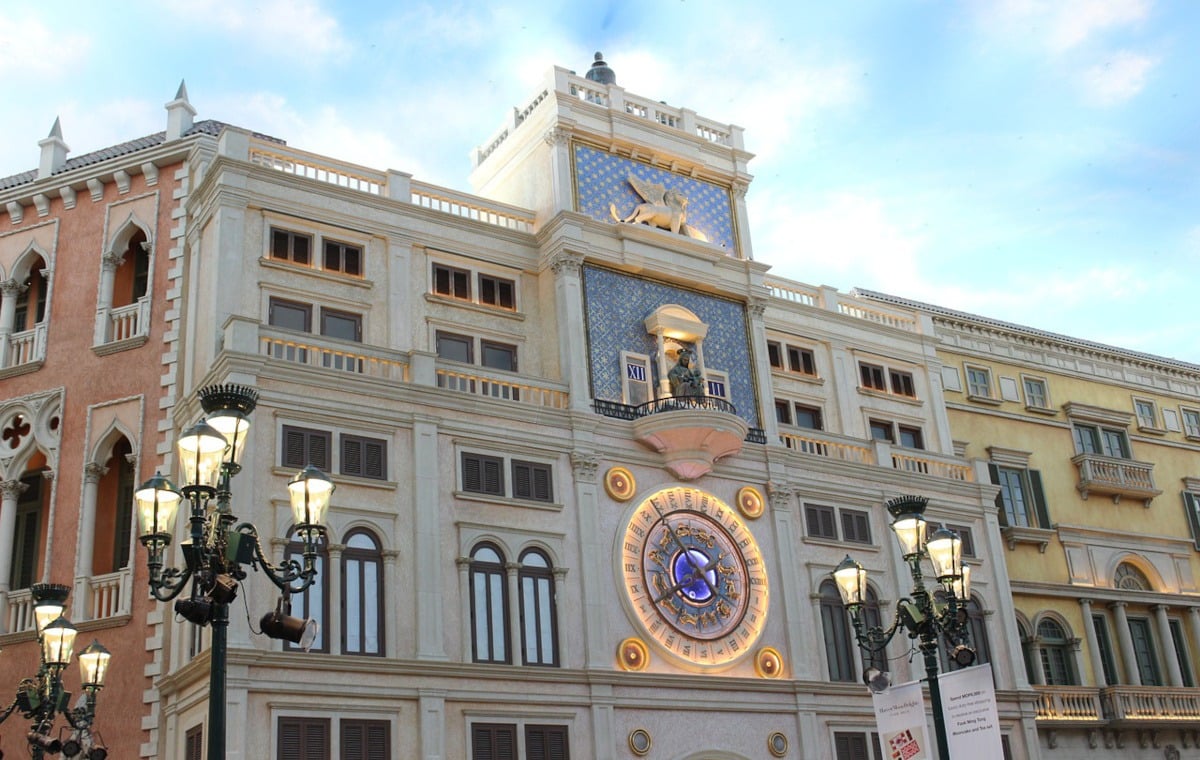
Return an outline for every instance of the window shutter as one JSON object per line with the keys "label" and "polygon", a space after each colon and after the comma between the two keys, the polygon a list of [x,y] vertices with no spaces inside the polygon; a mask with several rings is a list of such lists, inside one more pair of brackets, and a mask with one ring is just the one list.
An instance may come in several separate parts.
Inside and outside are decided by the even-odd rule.
{"label": "window shutter", "polygon": [[306,431],[298,429],[284,428],[284,466],[303,468],[306,464],[305,448]]}
{"label": "window shutter", "polygon": [[366,477],[382,479],[386,479],[386,445],[384,441],[364,440],[363,445],[364,450],[363,475]]}
{"label": "window shutter", "polygon": [[390,725],[387,721],[375,720],[343,720],[340,725],[341,735],[341,760],[390,760]]}
{"label": "window shutter", "polygon": [[279,750],[278,755],[279,760],[301,760],[301,727],[298,720],[280,718],[278,726],[279,730],[278,743]]}
{"label": "window shutter", "polygon": [[1186,491],[1183,494],[1185,508],[1189,525],[1191,529],[1196,548],[1200,551],[1200,513],[1200,497],[1193,493]]}
{"label": "window shutter", "polygon": [[552,501],[550,468],[546,467],[537,467],[533,469],[533,499],[541,501]]}
{"label": "window shutter", "polygon": [[525,735],[526,743],[526,755],[529,760],[569,760],[569,752],[566,726],[531,725],[526,727]]}
{"label": "window shutter", "polygon": [[472,728],[472,755],[471,760],[516,760],[516,731],[514,725],[492,724],[475,724]]}
{"label": "window shutter", "polygon": [[501,466],[501,460],[494,458],[483,459],[483,478],[482,489],[485,493],[504,496],[503,477]]}
{"label": "window shutter", "polygon": [[1048,507],[1044,493],[1040,471],[1034,470],[1027,470],[1030,485],[1039,528],[1047,529],[1051,529],[1051,522],[1048,513]]}
{"label": "window shutter", "polygon": [[363,476],[363,443],[360,438],[349,436],[342,436],[341,467],[341,474]]}
{"label": "window shutter", "polygon": [[[1007,516],[1004,507],[1002,492],[998,492],[995,498],[995,503],[997,510],[998,519],[1000,527],[1007,527]],[[993,484],[1000,485],[999,469],[996,464],[990,463],[987,465],[990,479]]]}
{"label": "window shutter", "polygon": [[532,498],[532,467],[530,464],[521,462],[513,462],[512,468],[513,472],[513,494],[514,498],[522,498],[527,499]]}
{"label": "window shutter", "polygon": [[330,454],[330,434],[322,431],[312,431],[309,436],[309,442],[308,461],[304,464],[311,464],[315,467],[327,471],[331,469]]}
{"label": "window shutter", "polygon": [[462,487],[464,491],[473,492],[478,492],[482,490],[482,463],[478,457],[466,454],[462,455]]}
{"label": "window shutter", "polygon": [[356,721],[342,721],[340,728],[341,732],[341,760],[365,760],[364,745],[364,736],[363,725]]}

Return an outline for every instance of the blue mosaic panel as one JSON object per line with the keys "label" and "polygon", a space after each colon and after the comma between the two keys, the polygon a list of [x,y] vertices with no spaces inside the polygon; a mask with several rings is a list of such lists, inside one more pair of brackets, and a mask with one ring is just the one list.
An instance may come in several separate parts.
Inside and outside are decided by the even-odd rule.
{"label": "blue mosaic panel", "polygon": [[633,160],[617,156],[582,145],[574,145],[574,155],[577,210],[599,221],[612,221],[610,203],[623,219],[644,199],[633,189],[628,180],[630,175],[677,191],[688,199],[686,210],[686,224],[706,234],[709,242],[724,248],[733,256],[735,252],[731,202],[729,192],[719,185],[680,175]]}
{"label": "blue mosaic panel", "polygon": [[653,386],[657,387],[659,378],[656,365],[657,341],[646,330],[644,322],[657,308],[675,303],[692,311],[709,329],[702,345],[706,367],[728,373],[729,397],[738,414],[752,427],[760,427],[752,375],[745,307],[740,303],[594,267],[583,267],[583,280],[586,308],[590,370],[594,398],[621,403],[623,399],[620,352],[627,351],[650,355]]}

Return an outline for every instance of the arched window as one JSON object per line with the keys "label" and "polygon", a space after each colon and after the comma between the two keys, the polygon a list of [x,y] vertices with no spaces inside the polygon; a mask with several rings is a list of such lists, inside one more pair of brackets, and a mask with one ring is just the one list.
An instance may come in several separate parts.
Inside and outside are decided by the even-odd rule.
{"label": "arched window", "polygon": [[97,486],[96,519],[94,531],[93,558],[92,567],[84,568],[85,572],[99,575],[115,572],[129,565],[132,525],[132,510],[135,473],[130,457],[132,447],[126,438],[122,437],[113,444],[110,456],[106,462],[106,472],[101,476]]}
{"label": "arched window", "polygon": [[355,530],[348,534],[342,558],[343,595],[342,604],[344,615],[342,635],[344,654],[382,655],[383,629],[383,594],[382,557],[378,541],[372,534],[364,530]]}
{"label": "arched window", "polygon": [[22,288],[16,299],[16,308],[14,313],[13,332],[20,332],[32,329],[44,320],[48,291],[48,284],[44,277],[44,263],[39,258],[37,263],[32,267],[29,274],[22,282]]}
{"label": "arched window", "polygon": [[553,571],[548,558],[539,550],[531,549],[522,554],[520,561],[519,581],[522,648],[524,664],[558,666],[556,613]]}
{"label": "arched window", "polygon": [[819,587],[821,621],[830,680],[851,682],[859,680],[854,672],[853,648],[854,644],[849,625],[849,619],[836,586],[832,580],[824,580]]}
{"label": "arched window", "polygon": [[49,493],[41,471],[25,472],[19,480],[26,487],[18,496],[13,539],[12,562],[10,570],[10,583],[12,589],[28,588],[37,578],[43,546],[43,524],[45,520],[45,504]]}
{"label": "arched window", "polygon": [[1071,685],[1076,683],[1071,662],[1070,643],[1062,626],[1054,619],[1046,618],[1038,623],[1037,632],[1040,642],[1040,659],[1045,685]]}
{"label": "arched window", "polygon": [[[976,652],[975,665],[990,663],[990,646],[987,636],[984,614],[982,606],[976,597],[972,596],[964,605],[968,618],[968,640],[964,643]],[[945,672],[962,668],[949,655],[953,650],[953,646],[947,638],[939,651],[942,667]]]}
{"label": "arched window", "polygon": [[1029,628],[1019,616],[1016,622],[1020,640],[1023,659],[1028,683],[1032,685],[1037,683],[1035,676],[1035,659],[1033,651],[1033,638]]}
{"label": "arched window", "polygon": [[[882,628],[882,619],[878,597],[874,589],[868,586],[866,590],[865,601],[862,610],[863,622],[866,628],[878,627]],[[887,660],[886,651],[882,649],[874,653],[862,647],[861,651],[864,668],[875,668],[885,672],[890,670]],[[853,630],[849,634],[853,637]]]}
{"label": "arched window", "polygon": [[112,303],[113,309],[134,304],[147,293],[150,261],[150,254],[145,248],[147,239],[145,233],[139,229],[131,237],[121,257],[122,262],[117,268],[114,275]]}
{"label": "arched window", "polygon": [[1115,569],[1113,582],[1114,588],[1139,591],[1152,591],[1152,586],[1146,575],[1138,568],[1127,562],[1123,562]]}
{"label": "arched window", "polygon": [[505,560],[499,548],[488,542],[475,547],[471,555],[470,572],[471,619],[472,627],[472,653],[474,662],[499,663],[511,663],[508,641],[508,597],[505,576]]}
{"label": "arched window", "polygon": [[[329,652],[328,638],[325,632],[328,620],[327,613],[329,606],[329,591],[327,579],[328,567],[328,552],[325,537],[321,536],[318,540],[315,562],[317,573],[313,583],[305,591],[291,596],[292,616],[303,619],[312,618],[318,626],[316,635],[308,651],[321,652]],[[287,559],[293,559],[302,564],[304,545],[299,536],[294,532],[290,536],[285,555]],[[284,641],[283,646],[285,650],[302,650],[298,645]]]}

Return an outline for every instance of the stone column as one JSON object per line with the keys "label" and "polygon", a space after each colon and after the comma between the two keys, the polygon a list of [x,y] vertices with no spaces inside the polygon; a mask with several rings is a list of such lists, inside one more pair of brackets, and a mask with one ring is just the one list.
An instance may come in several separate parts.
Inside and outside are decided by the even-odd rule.
{"label": "stone column", "polygon": [[1169,686],[1174,687],[1182,687],[1183,683],[1181,671],[1167,614],[1168,606],[1159,604],[1152,607],[1159,633],[1160,645],[1168,676]]}
{"label": "stone column", "polygon": [[1126,602],[1112,602],[1109,606],[1113,612],[1116,622],[1116,634],[1123,661],[1125,676],[1129,685],[1138,686],[1142,685],[1140,674],[1129,628],[1126,612]]}
{"label": "stone column", "polygon": [[15,534],[15,527],[18,497],[29,487],[19,480],[0,481],[0,631],[7,632],[8,593],[11,589],[11,571]]}
{"label": "stone column", "polygon": [[[390,659],[399,658],[399,643],[395,626],[388,625],[386,621],[398,619],[399,615],[398,605],[392,601],[402,599],[400,595],[393,592],[392,594],[384,593],[379,613],[381,626],[383,630],[383,639],[380,643],[380,651],[382,655]],[[386,589],[398,589],[402,588],[398,567],[399,551],[386,549],[381,552],[383,562],[382,573],[382,591]]]}
{"label": "stone column", "polygon": [[441,520],[439,480],[444,464],[438,459],[438,429],[436,418],[415,417],[413,423],[412,501],[414,518],[412,522],[414,551],[416,611],[417,659],[446,660],[443,624],[445,615],[441,573],[443,558],[438,555],[441,542]]}
{"label": "stone column", "polygon": [[95,538],[95,526],[98,492],[98,482],[107,471],[105,466],[89,462],[84,469],[84,483],[74,576],[75,586],[72,596],[72,619],[79,621],[90,619],[86,613],[89,594],[88,581],[93,575],[93,565]]}
{"label": "stone column", "polygon": [[509,633],[509,650],[510,660],[513,665],[523,665],[523,654],[520,606],[521,602],[518,576],[520,564],[516,562],[509,562],[505,564],[507,590],[509,599],[507,624]]}
{"label": "stone column", "polygon": [[[588,668],[611,669],[615,654],[611,648],[614,643],[609,636],[609,621],[614,601],[612,576],[606,561],[609,548],[601,538],[600,522],[601,498],[598,482],[599,459],[589,451],[576,451],[570,454],[574,484],[576,527],[579,543],[580,558],[579,579],[581,595],[583,666]],[[579,665],[562,660],[563,666]],[[609,508],[620,509],[616,505],[608,504]]]}
{"label": "stone column", "polygon": [[445,760],[445,690],[418,689],[420,755],[423,760]]}
{"label": "stone column", "polygon": [[1041,657],[1041,642],[1039,636],[1033,635],[1028,640],[1030,655],[1030,669],[1033,680],[1033,685],[1045,685],[1045,674]]}
{"label": "stone column", "polygon": [[774,408],[774,396],[765,329],[765,313],[768,301],[764,298],[752,298],[748,305],[747,312],[750,321],[751,353],[755,368],[754,377],[756,385],[754,389],[758,404],[759,427],[763,430],[768,445],[780,444],[778,424]]}
{"label": "stone column", "polygon": [[563,252],[554,257],[551,266],[555,279],[555,315],[557,319],[560,376],[568,386],[570,409],[587,412],[590,407],[590,377],[584,314],[582,275],[583,255],[571,252]]}
{"label": "stone column", "polygon": [[[342,599],[343,580],[342,575],[342,555],[346,548],[344,544],[328,544],[327,549],[327,564],[323,578],[317,579],[325,585],[324,603],[330,608],[322,610],[327,648],[331,654],[342,653],[344,599]],[[366,604],[368,600],[362,599],[361,603]]]}
{"label": "stone column", "polygon": [[8,367],[9,337],[14,331],[14,323],[17,298],[22,290],[22,285],[13,279],[0,282],[0,368]]}
{"label": "stone column", "polygon": [[1090,599],[1083,598],[1079,600],[1081,607],[1086,642],[1095,685],[1099,688],[1109,687],[1104,671],[1103,662],[1097,638]]}
{"label": "stone column", "polygon": [[[573,640],[572,636],[563,635],[564,629],[560,622],[561,618],[561,611],[555,601],[554,610],[555,618],[554,624],[557,635],[557,650],[555,654],[557,663],[561,668],[564,662],[570,661],[570,645]],[[564,582],[568,569],[556,567],[552,572],[553,576],[552,599],[556,600],[563,597],[564,587]]]}
{"label": "stone column", "polygon": [[122,254],[109,252],[103,255],[101,261],[102,265],[94,331],[94,345],[101,345],[108,342],[110,337],[109,328],[113,297],[113,290],[116,270],[125,262]]}
{"label": "stone column", "polygon": [[471,613],[470,580],[469,576],[470,572],[471,558],[466,556],[456,558],[455,563],[458,569],[459,579],[460,616],[461,623],[460,627],[462,662],[469,663],[473,661],[472,646]]}

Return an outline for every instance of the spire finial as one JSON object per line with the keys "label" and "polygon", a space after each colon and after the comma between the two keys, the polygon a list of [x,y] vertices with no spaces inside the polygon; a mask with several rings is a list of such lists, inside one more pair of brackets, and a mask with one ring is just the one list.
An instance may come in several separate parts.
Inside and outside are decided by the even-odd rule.
{"label": "spire finial", "polygon": [[594,61],[585,76],[585,78],[596,83],[605,85],[616,84],[616,79],[615,74],[603,59],[603,54],[597,50],[594,56]]}

